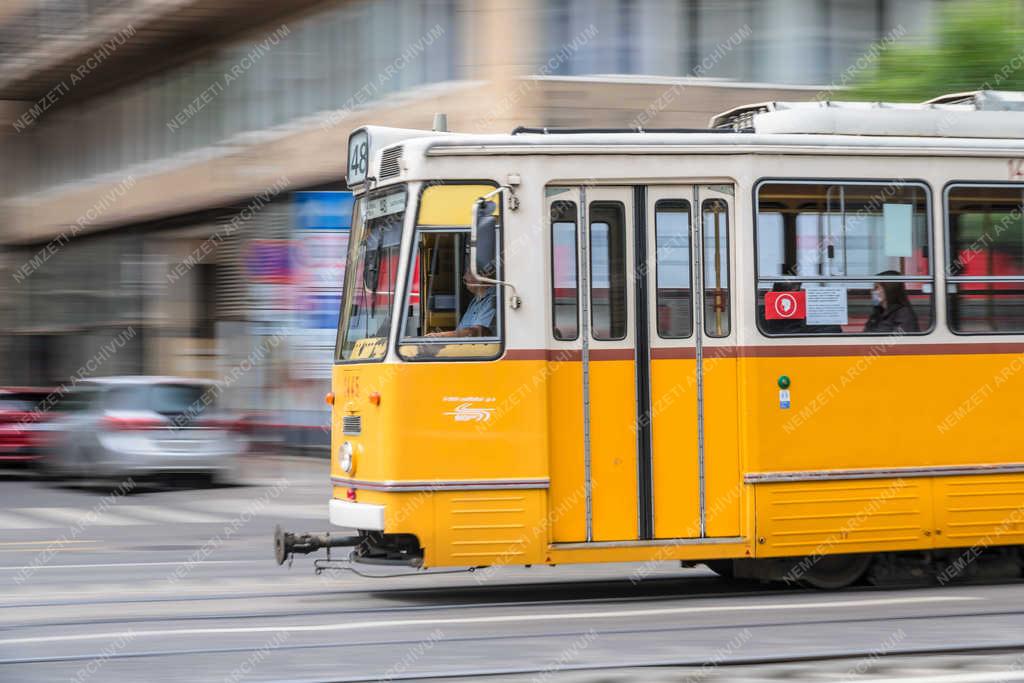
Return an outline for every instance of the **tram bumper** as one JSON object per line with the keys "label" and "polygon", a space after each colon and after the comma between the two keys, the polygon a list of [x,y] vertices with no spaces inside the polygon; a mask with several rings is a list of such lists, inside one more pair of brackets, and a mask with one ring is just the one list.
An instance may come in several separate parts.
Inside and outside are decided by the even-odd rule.
{"label": "tram bumper", "polygon": [[333,498],[329,504],[329,520],[332,525],[354,529],[369,531],[385,531],[385,506],[379,505],[355,502]]}

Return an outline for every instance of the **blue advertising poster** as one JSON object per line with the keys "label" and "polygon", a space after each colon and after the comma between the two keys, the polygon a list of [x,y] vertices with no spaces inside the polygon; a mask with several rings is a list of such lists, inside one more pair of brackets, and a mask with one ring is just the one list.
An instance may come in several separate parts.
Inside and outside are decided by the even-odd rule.
{"label": "blue advertising poster", "polygon": [[294,193],[295,223],[295,229],[299,231],[312,230],[349,230],[351,226],[351,220],[354,198],[350,192],[332,191],[302,191]]}
{"label": "blue advertising poster", "polygon": [[341,302],[341,292],[344,275],[353,203],[352,193],[347,192],[311,191],[294,193],[294,238],[292,252],[292,269],[296,331],[299,335],[300,373],[310,377],[329,377]]}

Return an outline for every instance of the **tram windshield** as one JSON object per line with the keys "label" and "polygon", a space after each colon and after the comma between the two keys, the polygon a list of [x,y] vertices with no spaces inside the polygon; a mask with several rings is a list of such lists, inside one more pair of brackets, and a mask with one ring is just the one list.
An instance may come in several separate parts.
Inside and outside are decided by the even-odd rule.
{"label": "tram windshield", "polygon": [[406,208],[407,193],[405,187],[398,189],[389,189],[375,195],[358,199],[355,205],[344,287],[337,345],[338,360],[379,360],[386,354],[391,318],[396,291],[396,282],[402,231]]}

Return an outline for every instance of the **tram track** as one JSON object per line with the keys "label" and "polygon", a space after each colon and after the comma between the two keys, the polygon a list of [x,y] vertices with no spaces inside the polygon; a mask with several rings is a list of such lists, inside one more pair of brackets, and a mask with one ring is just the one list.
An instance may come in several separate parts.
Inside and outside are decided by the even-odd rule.
{"label": "tram track", "polygon": [[[232,614],[184,616],[161,616],[134,618],[111,618],[111,620],[85,620],[77,622],[57,622],[6,627],[0,631],[9,631],[27,629],[48,629],[62,627],[89,627],[115,624],[134,625],[173,622],[203,622],[261,620],[268,618],[281,618],[301,616],[333,617],[388,613],[392,614],[425,611],[442,611],[467,608],[461,605],[441,605],[437,607],[417,607],[407,610],[399,608],[393,609],[360,609],[332,612],[301,612],[289,613],[268,611],[244,615]],[[1024,610],[1016,611],[984,612],[970,612],[936,615],[939,617],[954,616],[952,617],[1024,614]],[[603,604],[623,604],[620,600],[586,602],[568,601],[542,603],[546,606],[561,606],[585,604],[589,606],[599,606]],[[826,620],[818,623],[822,624],[839,624],[878,621],[865,618],[865,620]],[[501,606],[524,607],[537,606],[538,603],[524,602]],[[487,608],[497,606],[488,604],[476,604],[467,606],[471,609]],[[890,621],[898,621],[904,618],[921,618],[917,616],[893,616]],[[804,625],[816,622],[799,622]]]}
{"label": "tram track", "polygon": [[[742,597],[771,595],[816,594],[816,589],[805,587],[792,588],[784,584],[744,582],[713,576],[688,577],[674,576],[670,577],[645,578],[634,585],[627,579],[565,580],[542,582],[499,583],[491,585],[478,585],[422,586],[405,588],[349,589],[330,587],[326,589],[273,592],[262,591],[209,593],[198,595],[159,597],[140,596],[127,598],[79,599],[0,603],[0,610],[101,605],[162,604],[166,603],[285,598],[323,598],[327,596],[354,596],[398,598],[410,596],[430,598],[447,594],[521,592],[525,589],[538,592],[569,591],[578,592],[617,587],[644,590],[662,587],[714,582],[721,590],[695,593],[682,590],[652,595],[624,595],[613,598],[597,598],[601,600],[636,600],[673,598]],[[828,594],[844,594],[893,590],[913,590],[930,586],[881,586],[860,584],[833,591]],[[1003,578],[975,579],[958,584],[976,586],[1024,584],[1024,578]],[[430,574],[422,574],[422,578],[429,578]],[[569,600],[581,600],[586,598],[569,598]]]}
{"label": "tram track", "polygon": [[[919,616],[786,622],[771,622],[759,624],[735,623],[706,626],[699,625],[661,628],[604,629],[597,632],[599,636],[628,636],[683,633],[691,631],[723,631],[730,633],[743,629],[772,629],[796,626],[817,626],[901,620],[923,620],[939,618],[989,617],[1020,615],[1021,611],[964,613]],[[109,653],[91,652],[76,654],[0,659],[0,666],[60,663],[94,660],[99,657],[117,660],[214,655],[253,652],[266,647],[263,643],[250,646],[188,648]],[[770,656],[715,656],[715,666],[736,666],[860,658],[882,656],[877,649],[836,650],[812,654],[802,653],[779,654]],[[988,643],[970,646],[891,648],[883,656],[907,656],[1024,652],[1024,637],[1013,641]],[[275,646],[275,652],[289,652],[381,648],[411,647],[423,642],[422,637],[380,640],[321,643],[287,644]],[[620,659],[575,665],[566,665],[559,670],[571,671],[678,666],[704,666],[710,662],[709,658],[664,658],[658,661],[642,660],[624,662]],[[564,630],[516,634],[445,637],[444,642],[449,645],[493,642],[583,637],[593,631]],[[432,671],[394,678],[414,680],[437,678],[456,678],[535,673],[547,669],[541,665],[452,672]],[[380,674],[307,680],[311,683],[318,681],[350,682],[378,680]]]}
{"label": "tram track", "polygon": [[[794,618],[784,621],[745,622],[717,624],[695,623],[691,625],[654,628],[624,629],[602,629],[601,634],[626,634],[726,630],[745,628],[770,628],[800,626],[817,626],[942,619],[991,618],[1024,615],[1024,609],[1013,610],[953,611],[942,613],[871,616],[855,618],[809,619]],[[826,608],[875,606],[886,604],[907,606],[932,604],[952,600],[976,601],[982,598],[952,596],[948,598],[934,597],[862,601],[836,600],[802,603],[789,606],[769,603],[757,603],[745,606],[724,605],[692,607],[674,606],[652,611],[685,616],[692,613],[738,612],[746,610],[753,613],[763,610],[791,609],[795,611]],[[133,636],[200,635],[219,631],[230,634],[251,634],[271,632],[304,632],[319,633],[346,630],[358,630],[358,624],[349,623],[329,624],[284,624],[250,627],[225,626],[220,629],[182,629],[168,628],[157,631],[132,631]],[[365,623],[366,630],[383,626],[409,627],[430,626],[445,622],[464,623],[488,621],[548,622],[552,615],[541,613],[486,618],[464,617],[379,622],[371,621]],[[129,632],[120,631],[107,633],[69,634],[61,636],[32,636],[10,639],[0,638],[0,646],[45,641],[49,642],[114,639]],[[578,616],[602,619],[642,616],[653,612],[649,610],[635,610],[631,612],[586,612]],[[468,640],[551,637],[567,634],[558,632],[531,633],[511,636],[492,635],[472,637]],[[85,622],[77,626],[89,626],[104,623],[132,623],[132,619],[110,622]],[[179,617],[168,616],[158,620],[165,622],[187,621]],[[212,618],[223,621],[238,621],[237,616],[221,616]],[[13,662],[1,659],[0,665]],[[283,618],[287,615],[272,615],[276,618]],[[362,641],[365,646],[375,643]],[[48,628],[34,625],[29,628]],[[447,610],[434,608],[442,613]],[[522,606],[534,606],[530,602]]]}
{"label": "tram track", "polygon": [[[525,590],[537,592],[581,592],[620,587],[648,591],[670,586],[674,588],[681,584],[714,583],[722,590],[698,592],[688,592],[683,588],[669,592],[646,595],[623,595],[613,598],[594,598],[601,600],[656,599],[669,598],[743,596],[810,593],[810,589],[768,585],[751,589],[750,585],[732,583],[717,577],[677,577],[645,579],[634,586],[627,580],[606,579],[583,581],[564,580],[539,583],[509,583],[486,586],[479,585],[429,586],[405,588],[354,589],[350,590],[331,588],[316,590],[273,592],[254,591],[245,593],[229,592],[185,596],[55,600],[31,602],[17,602],[0,604],[0,610],[101,605],[106,606],[152,603],[203,602],[226,600],[245,600],[255,598],[313,598],[322,599],[326,596],[389,598],[421,597],[432,598],[448,594],[487,593],[521,593]],[[854,592],[876,589],[870,585],[846,589],[842,592]],[[492,604],[509,604],[499,600]],[[587,598],[569,598],[569,600],[581,600]],[[545,599],[539,596],[533,602]]]}
{"label": "tram track", "polygon": [[[326,610],[313,608],[287,611],[266,609],[239,613],[168,615],[143,615],[119,618],[89,619],[71,619],[0,626],[0,632],[26,628],[82,627],[115,624],[146,624],[166,621],[185,622],[199,622],[277,618],[300,618],[307,617],[330,618],[376,615],[396,615],[455,610],[479,610],[495,608],[590,606],[629,604],[645,604],[672,600],[735,599],[826,595],[812,589],[771,587],[758,590],[724,591],[694,593],[676,592],[652,595],[628,595],[600,598],[562,598],[551,600],[541,596],[529,599],[502,601],[382,606]],[[0,605],[0,610],[15,607],[88,606],[107,607],[128,604],[172,605],[178,603],[231,601],[303,597],[323,600],[325,594],[317,591],[275,594],[251,593],[242,595],[230,594],[176,598],[143,598],[127,600],[58,602],[29,605]],[[379,591],[342,591],[344,595],[375,599],[381,598],[392,599],[398,593],[433,596],[442,593],[466,592],[466,587],[446,589],[398,589],[383,596]],[[892,589],[873,586],[858,586],[826,594],[830,596],[867,595]],[[618,583],[599,581],[583,585],[571,584],[568,588],[589,590]],[[973,586],[991,586],[1020,584],[1024,581],[990,581],[969,584]],[[568,586],[553,583],[541,585],[546,590],[563,590]],[[499,587],[510,592],[519,592],[525,587],[521,584]],[[679,583],[670,579],[658,579],[662,583]]]}

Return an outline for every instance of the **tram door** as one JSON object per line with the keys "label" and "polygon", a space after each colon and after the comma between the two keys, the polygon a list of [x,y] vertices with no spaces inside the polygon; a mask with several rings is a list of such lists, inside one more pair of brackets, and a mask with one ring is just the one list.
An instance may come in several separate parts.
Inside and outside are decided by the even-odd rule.
{"label": "tram door", "polygon": [[[553,332],[555,349],[579,358],[578,373],[568,369],[552,374],[552,513],[555,541],[599,542],[737,536],[739,521],[736,394],[735,338],[730,284],[733,280],[730,246],[733,186],[685,186],[549,188],[553,269]],[[585,506],[569,507],[583,489]]]}
{"label": "tram door", "polygon": [[652,539],[739,537],[740,505],[739,429],[735,317],[733,295],[733,211],[734,189],[732,185],[689,185],[644,187],[647,269],[643,283],[647,288],[650,392],[649,413],[652,485]]}

